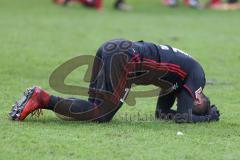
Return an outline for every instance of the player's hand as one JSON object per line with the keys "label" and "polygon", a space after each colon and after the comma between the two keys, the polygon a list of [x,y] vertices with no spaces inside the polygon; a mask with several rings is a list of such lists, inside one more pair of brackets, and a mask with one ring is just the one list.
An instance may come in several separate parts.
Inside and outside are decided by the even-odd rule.
{"label": "player's hand", "polygon": [[210,121],[218,121],[220,116],[220,112],[219,111],[215,105],[212,105],[211,108],[209,116],[210,114]]}

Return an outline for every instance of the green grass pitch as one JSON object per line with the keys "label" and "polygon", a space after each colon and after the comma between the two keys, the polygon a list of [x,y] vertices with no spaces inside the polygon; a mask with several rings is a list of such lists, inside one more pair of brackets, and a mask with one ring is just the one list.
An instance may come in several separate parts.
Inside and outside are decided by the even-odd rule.
{"label": "green grass pitch", "polygon": [[[73,159],[96,160],[110,159],[155,160],[159,159],[180,160],[238,160],[240,156],[240,113],[239,104],[240,76],[239,72],[240,66],[240,33],[239,29],[240,23],[240,11],[228,11],[196,10],[182,6],[176,9],[163,7],[158,0],[128,0],[129,4],[133,6],[134,10],[130,12],[119,12],[112,9],[112,0],[105,0],[105,10],[100,13],[80,6],[60,7],[52,4],[50,0],[0,0],[0,141],[0,159],[21,159],[28,160],[39,159],[44,160],[51,159],[62,160]],[[157,98],[138,98],[136,106],[124,106],[110,124],[101,124],[74,122],[59,120],[51,111],[44,111],[44,115],[38,119],[30,118],[23,122],[15,122],[9,121],[7,116],[11,106],[20,96],[26,88],[35,85],[39,85],[51,93],[67,97],[72,95],[65,95],[59,94],[51,89],[48,82],[49,76],[55,68],[69,59],[82,54],[94,54],[97,48],[105,41],[116,37],[121,37],[133,40],[142,40],[163,44],[169,44],[187,52],[200,61],[206,71],[206,78],[216,83],[206,86],[206,92],[214,103],[218,106],[222,114],[220,121],[215,123],[187,124],[176,124],[172,122],[144,121],[126,121],[118,117],[121,113],[154,113]],[[85,69],[80,69],[73,72],[66,82],[78,85],[85,83],[81,79]],[[183,132],[183,136],[176,136],[178,131]]]}

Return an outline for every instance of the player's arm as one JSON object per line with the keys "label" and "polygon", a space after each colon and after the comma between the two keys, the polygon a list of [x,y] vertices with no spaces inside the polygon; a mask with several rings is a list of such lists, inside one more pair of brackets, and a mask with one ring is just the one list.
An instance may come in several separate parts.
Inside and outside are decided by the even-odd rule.
{"label": "player's arm", "polygon": [[220,114],[217,108],[216,106],[215,108],[214,104],[211,108],[211,110],[209,114],[201,116],[193,114],[192,113],[192,117],[191,118],[193,123],[199,122],[203,122],[208,121],[208,122],[213,121],[218,121],[220,116]]}
{"label": "player's arm", "polygon": [[161,91],[159,95],[157,104],[156,109],[155,115],[157,119],[160,119],[164,117],[166,119],[165,117],[171,118],[173,117],[168,117],[167,114],[170,114],[175,115],[176,113],[176,111],[171,109],[175,101],[176,97],[176,96],[174,92],[172,92],[168,94],[166,92],[162,91]]}

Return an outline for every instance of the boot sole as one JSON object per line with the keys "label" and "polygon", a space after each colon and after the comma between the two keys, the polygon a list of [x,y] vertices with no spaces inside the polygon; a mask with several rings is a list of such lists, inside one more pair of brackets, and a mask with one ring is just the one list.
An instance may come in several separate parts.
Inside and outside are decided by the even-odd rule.
{"label": "boot sole", "polygon": [[28,88],[24,93],[23,97],[13,105],[10,114],[9,112],[9,116],[10,120],[19,120],[19,118],[22,112],[29,100],[32,96],[34,92],[36,87],[31,87],[33,88]]}

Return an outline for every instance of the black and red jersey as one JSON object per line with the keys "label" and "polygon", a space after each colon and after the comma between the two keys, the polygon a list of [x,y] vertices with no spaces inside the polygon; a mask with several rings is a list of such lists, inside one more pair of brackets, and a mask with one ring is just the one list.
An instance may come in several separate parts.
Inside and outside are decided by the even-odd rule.
{"label": "black and red jersey", "polygon": [[92,77],[89,88],[89,102],[97,106],[98,111],[93,113],[103,115],[111,112],[112,117],[121,106],[129,91],[133,83],[134,84],[147,85],[152,84],[161,88],[157,105],[157,108],[161,108],[165,106],[171,109],[173,103],[168,104],[165,102],[174,102],[177,98],[177,113],[192,113],[192,109],[196,96],[195,92],[201,92],[205,85],[205,74],[200,64],[189,55],[179,50],[166,45],[157,45],[152,43],[140,41],[136,42],[120,39],[116,39],[105,42],[98,50],[93,65]]}
{"label": "black and red jersey", "polygon": [[[151,43],[141,41],[137,42],[133,42],[121,39],[115,39],[106,42],[99,48],[96,54],[92,68],[92,74],[89,87],[89,96],[87,101],[81,99],[71,98],[66,99],[53,96],[50,99],[49,108],[53,109],[58,114],[78,120],[84,120],[102,122],[106,122],[110,121],[118,110],[119,110],[127,96],[133,83],[146,85],[151,84],[158,86],[162,88],[159,94],[156,110],[156,118],[160,117],[160,113],[173,113],[175,117],[176,122],[197,122],[208,121],[210,120],[209,115],[196,115],[192,114],[192,110],[196,97],[195,92],[201,92],[205,85],[205,74],[200,64],[190,56],[179,50],[166,45],[158,45]],[[175,101],[177,99],[177,111],[171,109]]]}
{"label": "black and red jersey", "polygon": [[[205,79],[205,74],[203,69],[199,63],[188,54],[178,49],[171,47],[167,45],[158,45],[148,42],[140,41],[138,42],[133,42],[132,50],[134,54],[138,54],[140,58],[140,62],[142,63],[140,70],[144,70],[150,72],[142,80],[143,81],[139,80],[135,83],[140,84],[155,84],[153,85],[159,84],[160,87],[168,89],[176,90],[180,88],[185,88],[191,95],[191,96],[195,98],[195,92],[201,92],[205,85],[206,80]],[[164,71],[162,72],[164,73],[159,75],[155,72],[150,73],[154,70]]]}

